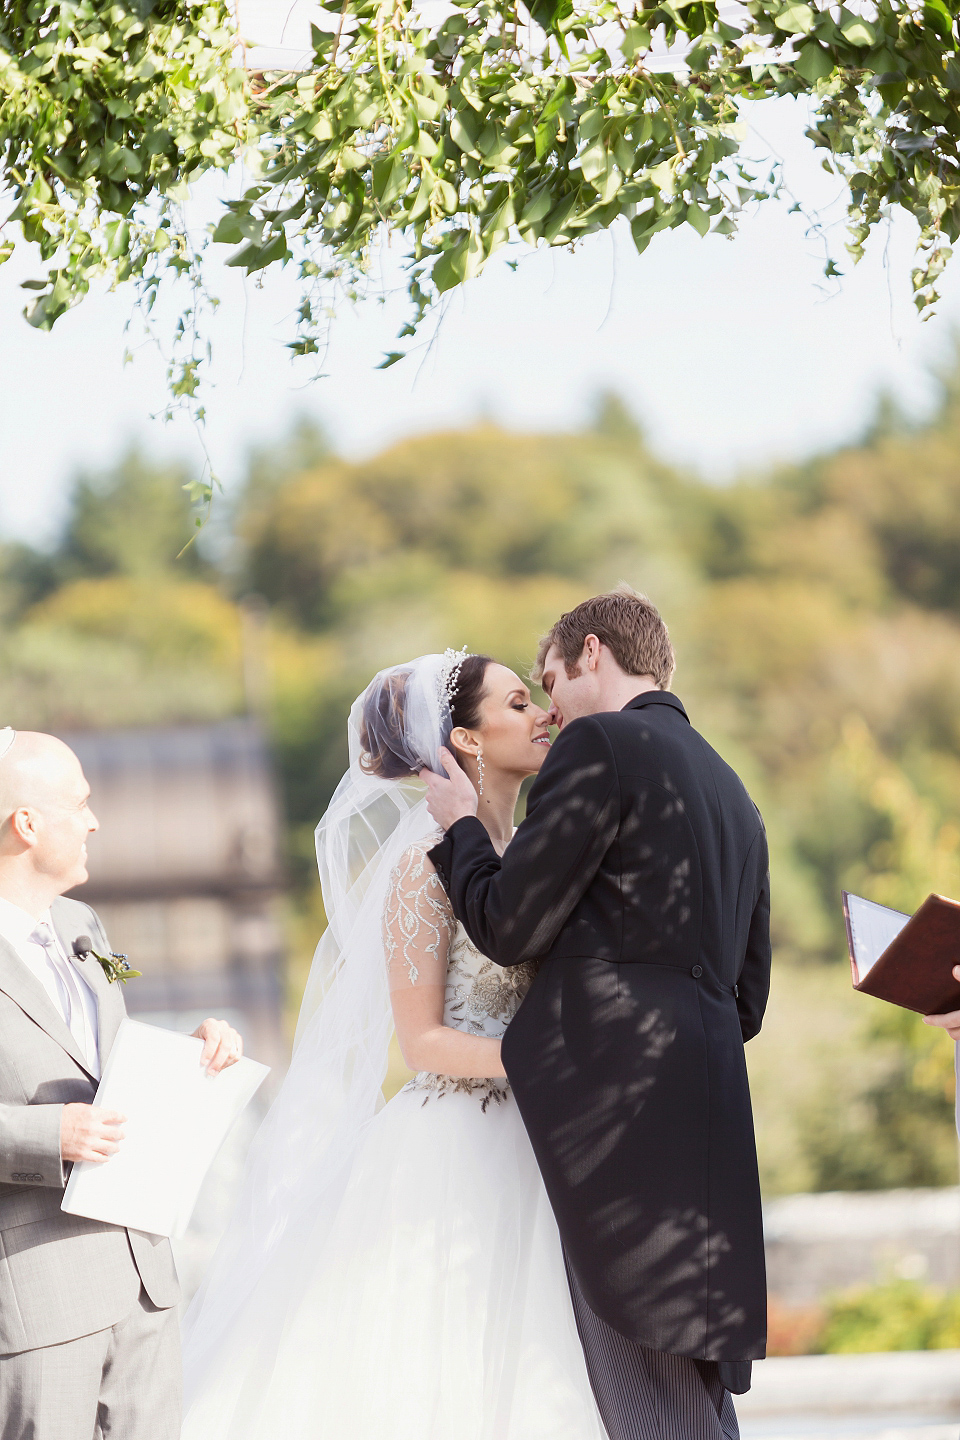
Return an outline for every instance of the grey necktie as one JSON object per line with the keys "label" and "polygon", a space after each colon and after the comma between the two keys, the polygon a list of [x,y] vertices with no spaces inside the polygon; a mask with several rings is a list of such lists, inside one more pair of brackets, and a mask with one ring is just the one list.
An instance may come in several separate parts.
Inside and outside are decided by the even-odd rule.
{"label": "grey necktie", "polygon": [[61,984],[61,992],[64,998],[65,1019],[84,1059],[89,1060],[87,1041],[87,1030],[82,999],[77,980],[69,963],[63,956],[51,927],[47,922],[40,922],[29,938],[32,942],[43,947],[55,969]]}

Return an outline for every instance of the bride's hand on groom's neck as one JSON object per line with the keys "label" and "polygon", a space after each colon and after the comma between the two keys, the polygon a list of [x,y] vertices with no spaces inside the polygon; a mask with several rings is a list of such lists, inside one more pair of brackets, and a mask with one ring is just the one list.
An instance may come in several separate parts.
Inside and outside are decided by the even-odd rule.
{"label": "bride's hand on groom's neck", "polygon": [[427,787],[427,801],[429,813],[445,832],[458,820],[470,816],[476,816],[478,809],[478,795],[472,783],[449,750],[441,747],[440,758],[446,774],[445,778],[426,768],[419,772],[419,777]]}

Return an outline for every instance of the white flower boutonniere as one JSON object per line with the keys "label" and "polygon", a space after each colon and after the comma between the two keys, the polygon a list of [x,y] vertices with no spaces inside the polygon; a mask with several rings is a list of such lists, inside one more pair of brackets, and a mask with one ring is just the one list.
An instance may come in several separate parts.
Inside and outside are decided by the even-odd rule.
{"label": "white flower boutonniere", "polygon": [[103,955],[94,950],[90,937],[82,934],[74,941],[73,952],[79,956],[91,956],[99,962],[109,983],[119,981],[125,984],[129,979],[141,977],[142,973],[132,968],[129,963],[127,955],[120,952],[109,952],[108,955]]}

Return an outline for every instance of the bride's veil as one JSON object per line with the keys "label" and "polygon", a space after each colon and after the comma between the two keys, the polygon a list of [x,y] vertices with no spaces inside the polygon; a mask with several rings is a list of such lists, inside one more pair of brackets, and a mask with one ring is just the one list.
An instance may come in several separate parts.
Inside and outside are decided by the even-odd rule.
{"label": "bride's veil", "polygon": [[[292,1062],[281,1088],[250,1149],[234,1212],[202,1285],[183,1321],[185,1409],[210,1420],[210,1435],[240,1433],[242,1413],[269,1375],[285,1319],[296,1305],[305,1279],[304,1250],[309,1245],[311,1262],[319,1252],[341,1200],[361,1133],[379,1108],[392,1026],[381,919],[391,873],[406,848],[436,830],[426,808],[423,785],[410,775],[425,765],[440,772],[439,748],[450,736],[450,699],[465,652],[446,651],[381,671],[354,704],[349,715],[349,767],[316,831],[316,843],[327,926],[315,953],[298,1022]],[[388,756],[375,774],[364,755]]]}

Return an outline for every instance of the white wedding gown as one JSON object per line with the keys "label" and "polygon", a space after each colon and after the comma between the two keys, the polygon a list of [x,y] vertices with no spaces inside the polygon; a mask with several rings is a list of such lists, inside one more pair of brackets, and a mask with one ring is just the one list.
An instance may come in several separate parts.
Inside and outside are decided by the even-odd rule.
{"label": "white wedding gown", "polygon": [[[183,1440],[605,1440],[576,1330],[557,1228],[524,1127],[505,1079],[472,1080],[419,1073],[368,1123],[332,1226],[300,1255],[305,1282],[283,1324],[282,1338],[270,1365],[227,1369],[202,1387],[187,1411]],[[445,983],[444,1024],[477,1035],[501,1037],[533,979],[530,968],[501,969],[480,954],[456,924],[438,878],[423,865],[428,841],[408,849],[394,875],[384,919],[390,986]]]}

